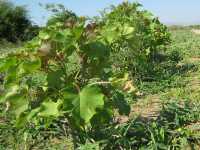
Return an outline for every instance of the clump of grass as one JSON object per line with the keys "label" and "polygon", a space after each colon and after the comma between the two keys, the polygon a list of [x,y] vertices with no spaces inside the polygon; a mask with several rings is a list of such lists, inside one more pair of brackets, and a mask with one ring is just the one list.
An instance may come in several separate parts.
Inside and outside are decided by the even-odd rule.
{"label": "clump of grass", "polygon": [[[102,146],[106,149],[141,149],[156,150],[165,149],[184,149],[185,147],[192,148],[197,147],[200,142],[200,131],[198,135],[196,130],[191,129],[188,125],[194,124],[199,121],[200,117],[200,109],[199,111],[200,103],[199,105],[188,102],[184,102],[181,104],[177,104],[176,101],[172,101],[172,102],[164,104],[159,116],[156,120],[151,120],[147,122],[144,118],[138,117],[134,119],[129,121],[128,123],[117,125],[105,129],[100,133],[105,133],[99,136],[93,138],[100,140]],[[103,141],[97,138],[102,137]]]}

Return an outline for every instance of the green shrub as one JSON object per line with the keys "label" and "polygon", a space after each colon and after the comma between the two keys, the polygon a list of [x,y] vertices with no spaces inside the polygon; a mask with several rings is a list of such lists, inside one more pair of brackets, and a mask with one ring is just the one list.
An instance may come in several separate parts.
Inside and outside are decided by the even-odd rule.
{"label": "green shrub", "polygon": [[121,72],[128,71],[133,75],[133,77],[137,76],[141,76],[147,72],[153,70],[153,64],[151,64],[157,60],[158,53],[162,53],[165,49],[166,45],[170,43],[170,35],[168,31],[166,26],[159,22],[158,18],[153,17],[149,12],[141,9],[140,4],[134,3],[123,3],[116,7],[112,7],[109,11],[110,13],[103,14],[102,23],[104,28],[113,27],[110,32],[110,36],[115,37],[117,33],[112,33],[112,29],[117,28],[124,27],[128,31],[130,36],[133,36],[129,40],[121,39],[117,44],[113,45],[112,51],[111,56],[112,54],[112,61],[114,68]]}
{"label": "green shrub", "polygon": [[122,76],[115,75],[112,70],[109,61],[111,45],[123,36],[128,39],[133,36],[127,36],[126,29],[120,28],[126,32],[121,32],[115,39],[111,39],[107,42],[107,37],[103,29],[99,28],[90,31],[89,27],[93,24],[89,24],[85,18],[79,18],[69,26],[64,22],[57,22],[47,26],[40,31],[39,36],[29,43],[23,48],[0,59],[0,72],[5,73],[4,86],[5,90],[2,96],[1,102],[6,102],[10,103],[10,110],[16,117],[16,127],[23,127],[29,123],[34,123],[39,126],[42,121],[47,127],[52,120],[56,120],[60,117],[64,117],[68,119],[70,126],[73,130],[74,134],[78,136],[80,141],[84,142],[81,132],[85,133],[88,129],[92,127],[96,128],[112,121],[113,112],[114,108],[119,110],[119,114],[128,115],[130,111],[130,107],[126,101],[126,94],[134,95],[134,88],[126,73]]}

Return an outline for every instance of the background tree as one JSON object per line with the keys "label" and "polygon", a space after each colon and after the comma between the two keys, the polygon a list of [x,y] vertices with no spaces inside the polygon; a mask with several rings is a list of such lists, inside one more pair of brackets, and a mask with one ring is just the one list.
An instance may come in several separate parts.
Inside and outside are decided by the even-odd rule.
{"label": "background tree", "polygon": [[[45,7],[45,9],[51,12],[52,14],[53,12],[53,14],[48,21],[47,24],[48,25],[54,24],[59,22],[62,23],[64,23],[62,22],[66,23],[67,26],[70,26],[78,20],[78,16],[73,12],[65,8],[65,6],[61,4],[46,4]],[[41,4],[40,4],[41,6],[43,5]]]}
{"label": "background tree", "polygon": [[0,38],[6,39],[8,41],[12,42],[16,42],[19,40],[23,40],[21,41],[33,39],[32,38],[38,33],[38,26],[32,25],[32,23],[30,19],[28,17],[28,13],[26,9],[22,6],[14,6],[11,2],[5,1],[0,1]]}

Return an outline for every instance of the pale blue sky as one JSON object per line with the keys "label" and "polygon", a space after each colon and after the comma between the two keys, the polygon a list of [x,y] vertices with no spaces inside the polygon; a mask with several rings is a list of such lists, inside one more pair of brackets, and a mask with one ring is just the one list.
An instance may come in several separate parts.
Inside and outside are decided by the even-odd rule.
{"label": "pale blue sky", "polygon": [[[156,16],[158,16],[163,23],[168,24],[180,24],[184,25],[193,24],[200,24],[200,0],[136,0],[139,2],[144,6],[144,8],[150,11]],[[10,0],[13,2],[17,5],[26,5],[27,9],[30,11],[29,15],[33,21],[37,24],[42,25],[44,25],[47,20],[48,16],[48,13],[42,8],[37,4],[41,3],[59,3],[64,5],[69,9],[75,12],[76,14],[81,15],[93,16],[98,15],[100,10],[107,7],[112,4],[116,5],[124,1],[122,0]],[[129,1],[133,1],[135,0],[131,0]]]}

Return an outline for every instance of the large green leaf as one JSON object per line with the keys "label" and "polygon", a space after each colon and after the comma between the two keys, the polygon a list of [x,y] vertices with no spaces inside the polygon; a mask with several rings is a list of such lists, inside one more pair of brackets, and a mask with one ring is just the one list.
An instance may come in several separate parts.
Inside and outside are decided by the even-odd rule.
{"label": "large green leaf", "polygon": [[18,90],[19,90],[19,86],[17,85],[14,85],[10,86],[8,89],[7,87],[6,93],[4,97],[5,102],[7,100],[13,95],[17,94]]}
{"label": "large green leaf", "polygon": [[29,103],[28,99],[23,95],[25,94],[18,92],[17,94],[16,91],[12,91],[12,93],[8,93],[6,96],[6,102],[7,100],[10,104],[10,108],[9,106],[10,111],[14,113],[16,115],[17,119],[20,115],[22,113],[28,109]]}
{"label": "large green leaf", "polygon": [[83,88],[81,92],[80,93],[80,117],[86,122],[84,123],[89,123],[90,119],[96,114],[96,110],[99,108],[102,108],[104,105],[104,96],[101,91],[100,88],[99,88],[95,86],[88,86],[84,88]]}
{"label": "large green leaf", "polygon": [[53,38],[54,41],[57,42],[64,42],[66,39],[64,32],[56,32]]}
{"label": "large green leaf", "polygon": [[84,26],[82,25],[77,26],[79,27],[75,27],[72,31],[76,40],[80,40],[79,39],[81,36],[84,30]]}
{"label": "large green leaf", "polygon": [[37,71],[36,73],[32,74],[31,74],[28,76],[27,77],[26,83],[30,86],[33,87],[42,87],[47,86],[47,74],[41,71]]}
{"label": "large green leaf", "polygon": [[16,65],[16,61],[17,62],[15,58],[0,58],[0,72],[3,72],[10,68],[12,66]]}
{"label": "large green leaf", "polygon": [[97,41],[95,42],[90,43],[85,46],[85,51],[84,51],[89,57],[96,58],[94,57],[100,58],[104,58],[109,57],[110,52],[110,48],[101,42],[98,41],[97,43]]}
{"label": "large green leaf", "polygon": [[124,24],[126,25],[123,25],[123,33],[122,34],[128,39],[132,38],[134,36],[133,32],[134,34],[135,28],[128,25],[129,24]]}
{"label": "large green leaf", "polygon": [[36,58],[32,60],[28,60],[24,61],[23,65],[23,69],[26,71],[30,72],[34,72],[35,71],[41,67],[41,60],[40,59],[36,59]]}
{"label": "large green leaf", "polygon": [[71,111],[73,120],[75,121],[77,125],[81,125],[80,124],[83,120],[85,124],[89,123],[92,117],[97,113],[97,109],[99,108],[99,109],[103,108],[104,104],[104,96],[101,91],[99,87],[95,86],[86,86],[78,93],[79,92],[72,89],[74,88],[68,89],[67,89],[63,91],[64,95],[63,110],[66,111]]}
{"label": "large green leaf", "polygon": [[53,40],[56,42],[60,42],[58,43],[62,42],[63,43],[73,41],[71,39],[72,35],[70,30],[69,29],[65,29],[65,30],[55,32],[53,38]]}
{"label": "large green leaf", "polygon": [[91,122],[90,120],[91,124],[93,127],[98,126],[102,124],[106,125],[106,124],[112,120],[113,112],[112,106],[111,108],[108,104],[101,110],[98,110],[98,111],[91,120]]}
{"label": "large green leaf", "polygon": [[124,96],[121,92],[116,91],[114,94],[113,99],[114,104],[117,109],[119,110],[119,114],[122,115],[127,115],[128,116],[131,110],[130,106],[126,100]]}
{"label": "large green leaf", "polygon": [[43,102],[41,106],[41,110],[40,111],[39,116],[46,117],[58,117],[60,115],[59,108],[59,107],[61,103],[61,101],[54,102],[50,100]]}
{"label": "large green leaf", "polygon": [[12,66],[11,68],[10,66],[6,73],[6,75],[4,79],[4,87],[7,89],[11,87],[9,86],[14,84],[13,83],[19,84],[18,83],[18,81],[19,79],[17,75],[19,72],[18,68],[16,66]]}
{"label": "large green leaf", "polygon": [[8,100],[9,100],[10,104],[10,108],[11,112],[14,112],[17,118],[21,115],[20,114],[27,110],[29,105],[29,102],[26,97],[25,97],[20,94],[15,94],[11,96],[10,96]]}
{"label": "large green leaf", "polygon": [[114,42],[119,38],[120,34],[120,32],[118,30],[118,26],[113,24],[109,25],[108,25],[104,27],[101,33],[102,37],[105,37],[103,38],[107,40],[106,41],[110,44]]}
{"label": "large green leaf", "polygon": [[63,100],[64,98],[63,105],[63,110],[66,111],[72,111],[74,107],[75,103],[74,101],[79,101],[79,96],[77,92],[77,91],[74,90],[73,87],[69,87],[71,88],[68,88],[64,90],[63,91]]}
{"label": "large green leaf", "polygon": [[29,102],[25,95],[27,91],[28,90],[24,87],[25,88],[21,88],[17,85],[12,85],[14,86],[10,86],[4,95],[5,96],[1,99],[4,101],[9,102],[10,105],[9,110],[15,114],[17,118],[18,118],[20,114],[28,109]]}
{"label": "large green leaf", "polygon": [[45,32],[46,31],[41,31],[39,34],[39,38],[41,38],[43,40],[48,40],[50,37],[49,33]]}
{"label": "large green leaf", "polygon": [[51,88],[57,88],[61,87],[63,81],[61,79],[63,75],[63,71],[61,70],[55,70],[57,71],[52,71],[48,73],[47,78],[48,86]]}
{"label": "large green leaf", "polygon": [[24,127],[27,123],[33,121],[33,118],[36,117],[36,116],[40,111],[41,108],[39,107],[37,108],[36,108],[32,110],[29,112],[25,112],[20,114],[20,115],[17,119],[15,125],[18,129],[19,128]]}

